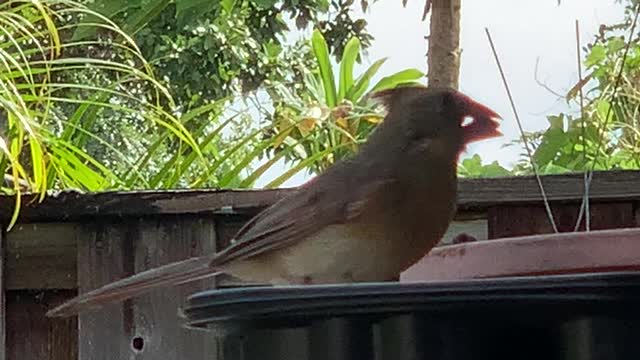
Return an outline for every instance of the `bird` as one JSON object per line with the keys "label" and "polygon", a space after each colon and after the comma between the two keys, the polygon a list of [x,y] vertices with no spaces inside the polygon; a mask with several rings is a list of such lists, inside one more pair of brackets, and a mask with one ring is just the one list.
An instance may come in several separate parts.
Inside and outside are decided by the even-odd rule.
{"label": "bird", "polygon": [[353,156],[334,162],[331,166],[258,214],[243,225],[233,238],[230,245],[221,251],[179,261],[141,272],[79,295],[48,311],[47,317],[66,317],[97,309],[107,304],[126,300],[158,288],[176,285],[224,273],[246,281],[276,286],[286,285],[343,284],[363,282],[385,282],[397,280],[398,275],[428,253],[442,238],[455,214],[457,199],[457,162],[469,143],[502,136],[499,129],[501,117],[493,110],[453,88],[412,85],[392,88],[372,93],[371,98],[385,107],[386,115]]}

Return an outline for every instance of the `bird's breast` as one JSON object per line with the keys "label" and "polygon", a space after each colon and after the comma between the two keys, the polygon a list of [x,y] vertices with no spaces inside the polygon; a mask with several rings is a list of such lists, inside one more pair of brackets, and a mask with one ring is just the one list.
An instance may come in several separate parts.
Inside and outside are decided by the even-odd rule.
{"label": "bird's breast", "polygon": [[275,284],[313,284],[388,281],[396,278],[399,274],[421,258],[439,241],[448,226],[455,204],[455,189],[446,188],[434,189],[428,186],[421,189],[409,186],[399,191],[386,191],[371,199],[362,214],[353,222],[328,226],[309,237],[287,247],[242,261],[227,265],[225,270],[233,275],[252,282],[265,282]]}

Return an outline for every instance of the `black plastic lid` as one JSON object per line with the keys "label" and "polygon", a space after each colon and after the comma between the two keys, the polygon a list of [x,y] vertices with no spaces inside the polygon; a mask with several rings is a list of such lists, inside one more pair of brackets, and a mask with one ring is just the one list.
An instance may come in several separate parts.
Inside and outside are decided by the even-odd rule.
{"label": "black plastic lid", "polygon": [[607,312],[625,311],[630,308],[619,305],[631,304],[637,309],[640,298],[640,273],[632,272],[542,276],[410,283],[365,283],[342,285],[324,285],[277,287],[256,287],[210,290],[191,295],[184,311],[188,326],[217,330],[220,335],[229,335],[257,329],[276,329],[306,326],[318,321],[335,318],[365,318],[369,321],[404,314],[426,313],[430,316],[461,317],[494,315],[507,317],[513,311],[521,317],[567,316],[581,312]]}

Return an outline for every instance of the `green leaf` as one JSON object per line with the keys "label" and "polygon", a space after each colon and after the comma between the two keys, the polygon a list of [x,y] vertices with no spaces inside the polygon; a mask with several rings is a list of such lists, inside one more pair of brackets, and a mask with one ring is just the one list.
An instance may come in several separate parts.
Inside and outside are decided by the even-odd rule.
{"label": "green leaf", "polygon": [[478,154],[474,154],[471,158],[464,159],[458,167],[458,172],[461,177],[483,177],[487,178],[492,177],[501,177],[514,175],[513,173],[502,166],[496,161],[483,166],[481,158]]}
{"label": "green leaf", "polygon": [[260,7],[265,9],[273,7],[277,2],[277,0],[252,0],[250,1]]}
{"label": "green leaf", "polygon": [[144,27],[148,23],[157,17],[166,7],[170,5],[172,0],[153,0],[150,4],[146,4],[141,10],[136,12],[127,18],[126,23],[122,27],[124,32],[131,36],[135,34]]}
{"label": "green leaf", "polygon": [[550,128],[559,129],[563,129],[564,125],[564,115],[562,114],[558,114],[560,115],[554,116],[555,115],[547,116],[547,120],[548,120],[550,124]]}
{"label": "green leaf", "polygon": [[336,91],[333,73],[327,44],[319,29],[314,29],[312,37],[312,46],[314,54],[318,63],[320,73],[324,89],[326,105],[330,107],[335,107],[337,104]]}
{"label": "green leaf", "polygon": [[554,128],[549,128],[544,134],[541,142],[533,154],[533,158],[538,166],[544,166],[553,161],[562,147],[566,144],[569,139],[566,133],[562,129]]}
{"label": "green leaf", "polygon": [[352,37],[345,46],[340,65],[340,78],[337,103],[342,101],[347,93],[353,85],[353,68],[360,51],[360,40],[356,37]]}
{"label": "green leaf", "polygon": [[482,166],[481,158],[478,154],[474,154],[472,157],[465,159],[461,162],[461,168],[462,166],[461,172],[468,176],[478,175],[480,173]]}
{"label": "green leaf", "polygon": [[503,167],[496,161],[484,166],[483,169],[483,175],[487,177],[498,177],[511,176],[512,174],[510,171]]}
{"label": "green leaf", "polygon": [[346,94],[346,98],[352,102],[357,102],[364,93],[365,93],[369,86],[371,80],[375,75],[383,64],[388,58],[383,58],[376,61],[356,80],[356,84],[352,86]]}
{"label": "green leaf", "polygon": [[260,144],[252,151],[249,154],[245,155],[243,159],[237,162],[237,164],[231,170],[227,171],[223,177],[219,182],[219,187],[226,187],[232,180],[237,179],[241,172],[249,167],[249,165],[257,159],[259,155],[263,153],[265,149],[271,147],[272,143],[270,140],[264,141]]}
{"label": "green leaf", "polygon": [[[112,18],[118,14],[127,11],[139,11],[140,5],[140,0],[135,1],[125,0],[94,0],[96,1],[86,3],[88,8],[108,18]],[[88,24],[102,22],[97,16],[91,14],[87,14],[80,23],[80,26],[76,27],[71,40],[76,41],[90,37],[96,34],[97,30],[96,26],[87,26]]]}
{"label": "green leaf", "polygon": [[611,37],[607,43],[607,49],[609,53],[614,53],[621,50],[625,48],[625,40],[621,37]]}
{"label": "green leaf", "polygon": [[[176,19],[178,24],[184,24],[193,21],[193,17],[202,14],[207,13],[219,5],[216,1],[206,0],[175,0],[176,8]],[[227,13],[231,12],[235,4],[235,0],[220,0],[219,4]]]}
{"label": "green leaf", "polygon": [[329,11],[329,7],[330,5],[329,0],[317,0],[316,3],[316,5],[321,12],[325,12]]}
{"label": "green leaf", "polygon": [[551,162],[540,168],[541,173],[544,174],[559,174],[568,172],[570,170],[562,166],[557,165]]}
{"label": "green leaf", "polygon": [[282,184],[314,162],[330,153],[334,152],[347,145],[345,144],[341,144],[333,147],[329,147],[322,151],[316,152],[302,161],[292,168],[288,170],[272,181],[265,186],[267,188],[273,188],[281,186]]}
{"label": "green leaf", "polygon": [[585,61],[585,63],[587,67],[591,67],[598,64],[604,60],[606,56],[606,51],[603,45],[595,45],[591,50],[587,57]]}
{"label": "green leaf", "polygon": [[392,75],[383,78],[372,88],[371,92],[375,92],[393,88],[399,85],[418,80],[424,76],[424,73],[419,70],[415,69],[408,69],[396,73]]}
{"label": "green leaf", "polygon": [[[604,125],[604,122],[610,123],[611,118],[613,114],[613,111],[610,111],[611,105],[608,101],[607,101],[603,99],[598,101],[596,106],[597,114],[600,118],[599,122]],[[607,115],[609,115],[608,120],[607,119]]]}

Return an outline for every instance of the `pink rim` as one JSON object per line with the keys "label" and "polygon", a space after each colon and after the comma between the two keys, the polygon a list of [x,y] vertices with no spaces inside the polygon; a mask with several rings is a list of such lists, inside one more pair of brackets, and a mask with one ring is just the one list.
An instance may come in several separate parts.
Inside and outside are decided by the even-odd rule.
{"label": "pink rim", "polygon": [[529,275],[562,274],[593,272],[628,271],[640,271],[640,227],[622,229],[524,236],[466,243],[435,248],[430,253],[401,275],[400,282],[407,282],[437,280],[450,280]]}

